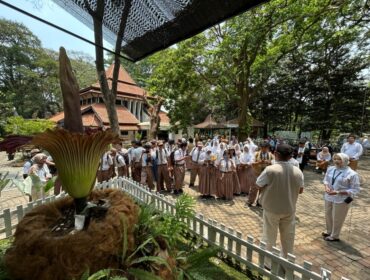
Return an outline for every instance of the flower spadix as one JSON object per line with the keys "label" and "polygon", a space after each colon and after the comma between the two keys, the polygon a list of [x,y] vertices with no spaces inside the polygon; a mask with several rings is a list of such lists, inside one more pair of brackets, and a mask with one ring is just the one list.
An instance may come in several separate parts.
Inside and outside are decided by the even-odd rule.
{"label": "flower spadix", "polygon": [[91,134],[72,133],[64,129],[57,128],[53,130],[49,129],[43,133],[36,135],[32,141],[34,144],[42,147],[50,153],[58,169],[58,175],[61,181],[63,187],[69,195],[75,198],[82,198],[88,196],[92,189],[95,183],[96,174],[101,156],[107,148],[108,144],[117,141],[118,137],[114,133],[109,130],[105,131],[101,131]]}

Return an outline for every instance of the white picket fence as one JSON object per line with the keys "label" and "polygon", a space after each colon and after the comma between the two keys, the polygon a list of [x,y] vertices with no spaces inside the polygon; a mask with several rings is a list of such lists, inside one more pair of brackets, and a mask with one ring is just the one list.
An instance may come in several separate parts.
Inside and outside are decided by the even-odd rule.
{"label": "white picket fence", "polygon": [[[271,279],[278,279],[327,280],[331,279],[331,272],[321,267],[321,274],[312,271],[312,262],[304,261],[303,266],[295,262],[295,256],[290,254],[287,259],[280,257],[280,250],[274,247],[272,252],[265,250],[266,246],[262,241],[257,245],[252,236],[248,236],[244,241],[242,234],[214,220],[206,219],[202,214],[198,214],[193,218],[185,221],[188,225],[191,232],[192,232],[209,244],[219,247],[222,251],[231,261],[236,263],[251,270],[258,271],[258,273]],[[95,189],[115,188],[120,189],[132,196],[137,202],[145,204],[152,203],[156,209],[173,214],[175,213],[175,201],[171,198],[152,192],[147,188],[128,178],[116,178],[116,179],[96,185]],[[12,236],[14,229],[23,216],[34,207],[55,200],[55,196],[44,199],[31,202],[24,206],[18,205],[15,210],[5,209],[0,216],[0,238],[3,236],[8,237]],[[271,269],[269,270],[265,268],[266,259],[270,259]],[[279,276],[279,271],[282,266],[285,272],[285,277]],[[342,276],[341,280],[349,280]]]}

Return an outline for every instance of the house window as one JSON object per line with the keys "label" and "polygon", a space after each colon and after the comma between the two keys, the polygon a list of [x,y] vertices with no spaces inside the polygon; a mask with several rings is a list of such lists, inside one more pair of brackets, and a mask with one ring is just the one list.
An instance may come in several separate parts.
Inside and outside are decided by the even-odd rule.
{"label": "house window", "polygon": [[116,99],[116,105],[121,105],[121,100]]}
{"label": "house window", "polygon": [[124,136],[128,136],[129,132],[127,131],[121,131],[121,135]]}
{"label": "house window", "polygon": [[128,107],[128,101],[127,100],[123,100],[123,107],[124,105],[127,109]]}
{"label": "house window", "polygon": [[101,96],[99,99],[99,103],[104,103],[103,98]]}

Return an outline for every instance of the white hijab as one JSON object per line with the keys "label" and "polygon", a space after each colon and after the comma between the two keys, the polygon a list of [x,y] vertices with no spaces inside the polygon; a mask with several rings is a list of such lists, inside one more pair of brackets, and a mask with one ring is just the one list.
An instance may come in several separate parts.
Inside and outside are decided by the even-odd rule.
{"label": "white hijab", "polygon": [[[248,164],[253,162],[253,157],[251,153],[250,154],[248,145],[244,145],[243,147],[243,151],[240,156],[240,162],[243,164]],[[244,151],[247,149],[248,149],[248,151]]]}

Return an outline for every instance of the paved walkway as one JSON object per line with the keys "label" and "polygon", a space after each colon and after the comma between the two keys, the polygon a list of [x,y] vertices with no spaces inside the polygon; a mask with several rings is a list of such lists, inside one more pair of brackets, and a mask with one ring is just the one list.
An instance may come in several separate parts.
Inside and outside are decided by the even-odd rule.
{"label": "paved walkway", "polygon": [[[370,278],[370,214],[370,195],[368,182],[370,182],[370,157],[364,157],[360,162],[359,172],[365,182],[362,186],[360,195],[353,202],[341,235],[341,241],[336,243],[324,242],[320,234],[325,228],[322,175],[314,173],[310,170],[305,171],[305,190],[298,200],[297,211],[297,222],[295,244],[295,254],[297,258],[297,263],[302,264],[305,259],[313,264],[313,270],[320,273],[320,266],[332,271],[332,279],[338,279],[342,276],[352,279],[366,280]],[[231,202],[227,202],[215,200],[200,200],[197,192],[186,187],[185,191],[197,199],[197,212],[201,213],[207,218],[211,218],[242,233],[244,238],[248,235],[254,236],[258,241],[261,236],[262,228],[262,210],[258,208],[243,208],[247,197],[237,197]],[[13,208],[17,205],[26,203],[28,201],[15,187],[4,189],[0,198],[0,210],[7,208]],[[21,168],[14,168],[10,166],[12,162],[8,162],[4,152],[0,152],[0,173],[7,169],[12,177],[21,176]],[[185,181],[189,180],[188,174]]]}
{"label": "paved walkway", "polygon": [[[370,279],[370,194],[369,190],[370,174],[370,157],[365,157],[360,161],[359,172],[363,182],[360,195],[353,202],[344,225],[340,238],[341,242],[327,242],[322,239],[321,234],[325,229],[323,190],[322,180],[324,175],[314,173],[309,167],[304,171],[305,179],[305,192],[300,196],[297,204],[295,250],[296,262],[302,265],[304,260],[311,262],[313,266],[313,270],[320,274],[320,266],[332,271],[332,279],[339,279],[343,276],[348,278],[361,280]],[[192,189],[185,188],[186,192],[197,198],[197,212],[202,213],[205,217],[214,219],[221,223],[242,233],[244,238],[251,234],[257,241],[262,235],[262,208],[244,208],[247,197],[237,197],[231,202],[227,202],[215,200],[201,200],[198,193]]]}

